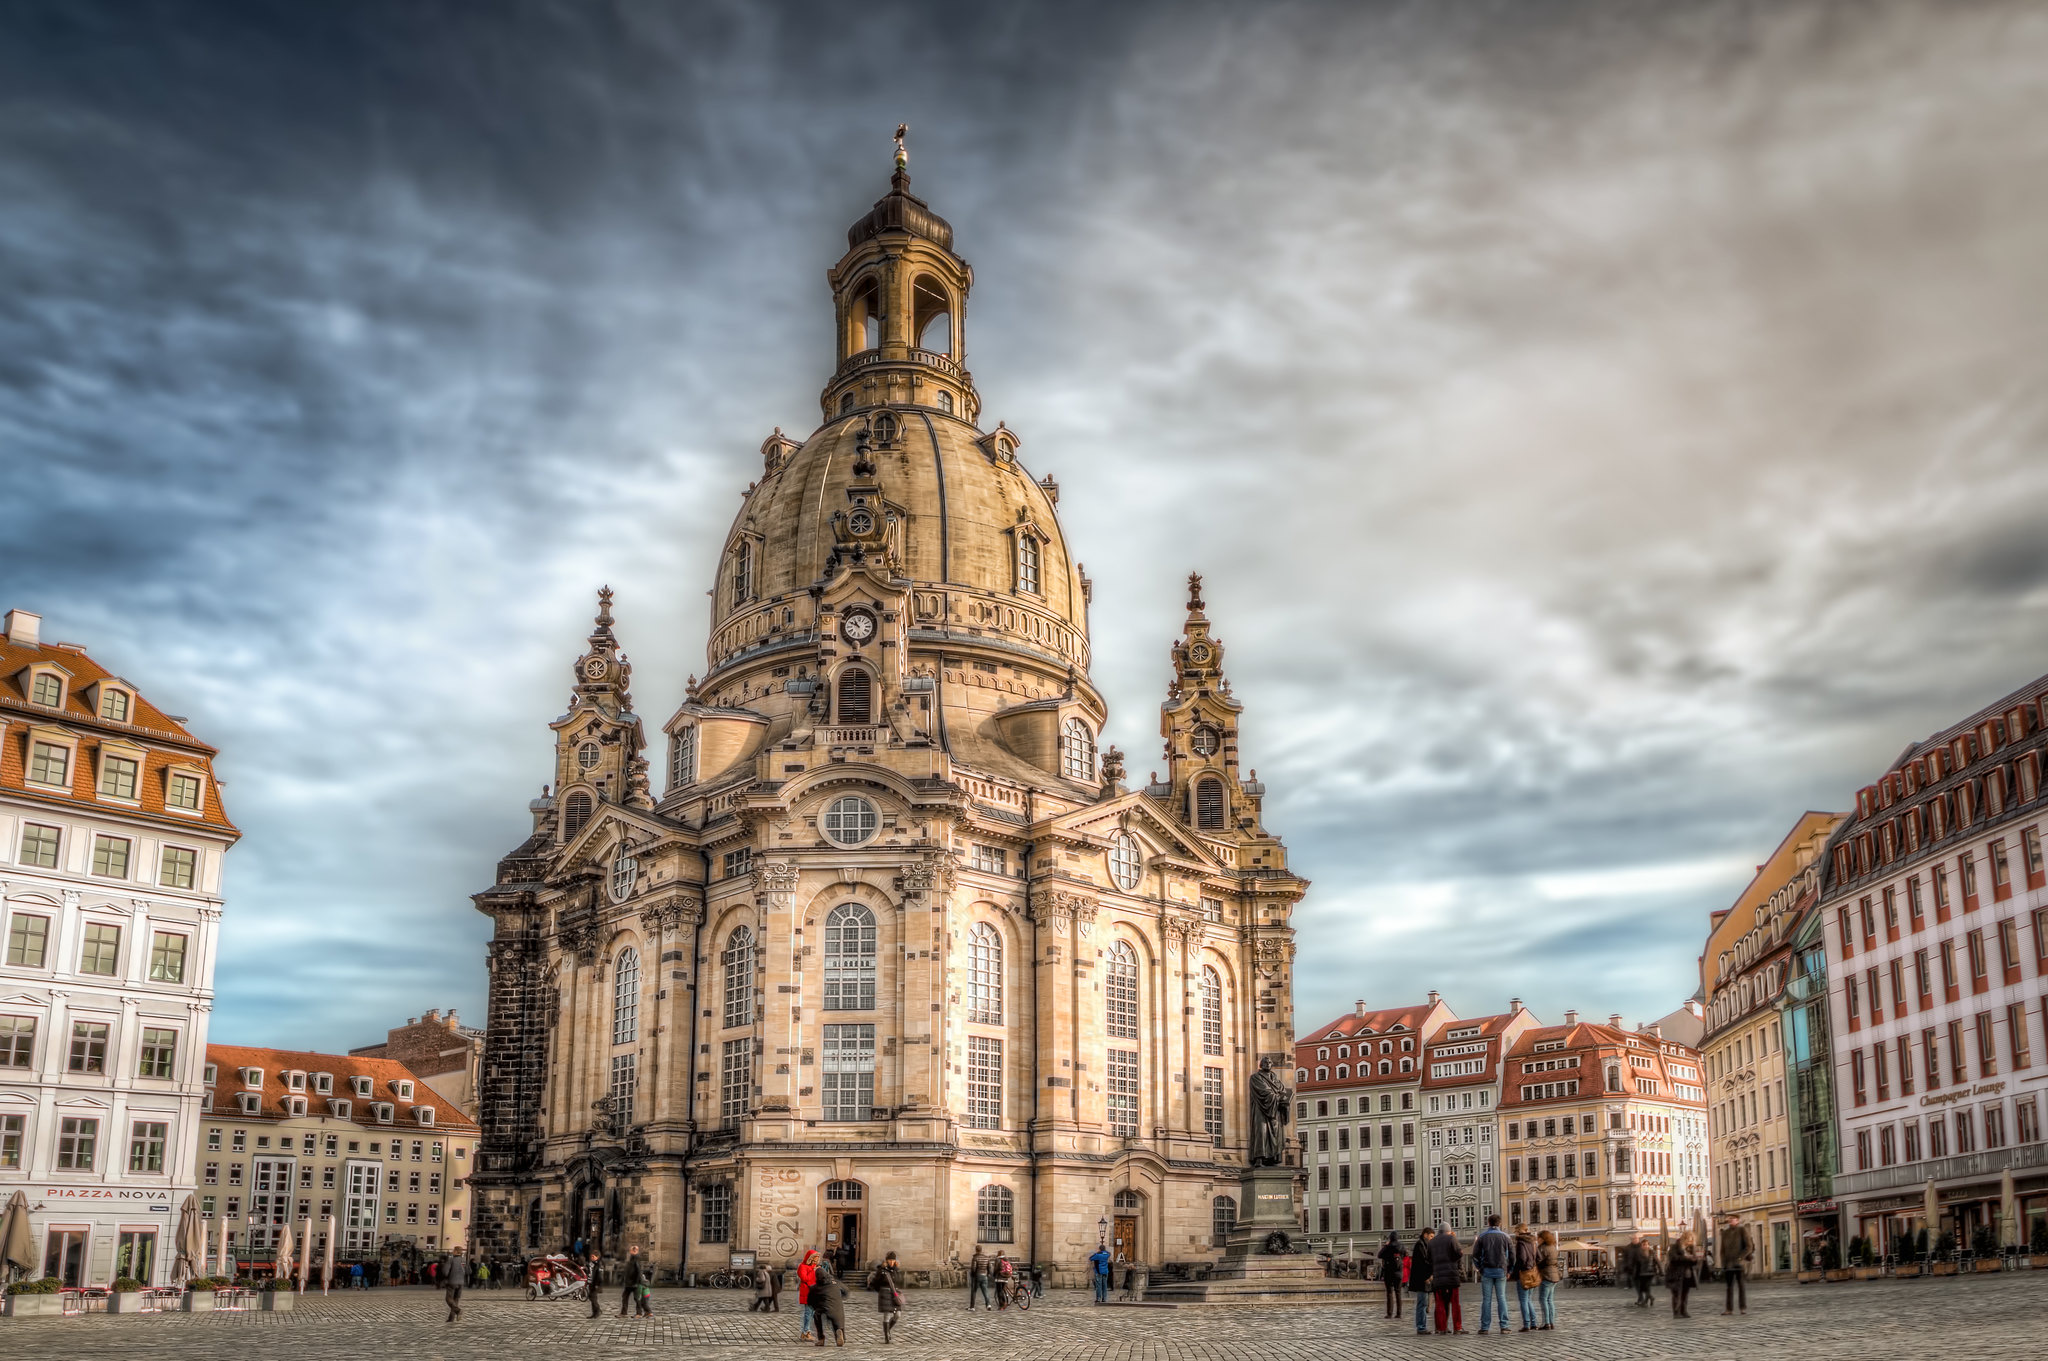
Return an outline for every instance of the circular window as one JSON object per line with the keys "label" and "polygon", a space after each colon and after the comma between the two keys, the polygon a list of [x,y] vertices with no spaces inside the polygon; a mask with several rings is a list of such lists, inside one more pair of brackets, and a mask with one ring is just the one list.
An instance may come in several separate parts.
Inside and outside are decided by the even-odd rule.
{"label": "circular window", "polygon": [[600,747],[594,742],[586,742],[578,748],[577,759],[580,767],[586,770],[593,768],[597,765],[600,759]]}
{"label": "circular window", "polygon": [[843,846],[859,845],[873,837],[878,827],[878,814],[874,805],[865,798],[848,795],[834,800],[828,808],[823,819],[824,834],[833,843]]}
{"label": "circular window", "polygon": [[638,863],[636,858],[630,855],[626,845],[622,842],[616,852],[610,875],[610,894],[615,901],[623,901],[631,895],[637,880]]}
{"label": "circular window", "polygon": [[1192,746],[1195,753],[1205,757],[1215,754],[1220,744],[1219,734],[1216,729],[1204,726],[1196,729],[1192,741]]}
{"label": "circular window", "polygon": [[1142,863],[1139,845],[1135,837],[1129,833],[1120,831],[1113,836],[1109,853],[1109,864],[1112,877],[1119,888],[1125,891],[1134,890],[1139,884],[1142,873]]}
{"label": "circular window", "polygon": [[850,532],[857,536],[866,536],[873,532],[875,525],[873,514],[865,510],[857,510],[850,513],[848,523]]}

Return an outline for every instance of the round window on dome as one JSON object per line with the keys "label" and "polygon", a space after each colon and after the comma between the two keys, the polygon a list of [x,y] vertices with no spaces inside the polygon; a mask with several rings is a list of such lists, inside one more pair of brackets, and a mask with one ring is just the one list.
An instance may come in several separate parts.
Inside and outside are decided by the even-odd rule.
{"label": "round window on dome", "polygon": [[826,838],[839,846],[854,846],[864,843],[874,836],[878,828],[878,814],[874,804],[860,796],[847,795],[834,800],[826,811],[822,825]]}
{"label": "round window on dome", "polygon": [[1109,855],[1109,865],[1113,879],[1119,888],[1125,891],[1131,891],[1137,888],[1142,874],[1142,859],[1137,839],[1130,833],[1120,831],[1112,837]]}
{"label": "round window on dome", "polygon": [[577,758],[579,766],[586,770],[594,768],[600,761],[600,748],[596,742],[585,742],[578,749]]}

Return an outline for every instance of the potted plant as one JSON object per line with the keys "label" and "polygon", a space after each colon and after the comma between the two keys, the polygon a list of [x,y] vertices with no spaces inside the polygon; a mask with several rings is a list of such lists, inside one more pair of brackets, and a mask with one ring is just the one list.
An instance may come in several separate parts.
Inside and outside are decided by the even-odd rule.
{"label": "potted plant", "polygon": [[1973,1270],[1980,1273],[1995,1272],[2001,1269],[2000,1250],[1996,1233],[1987,1225],[1979,1225],[1972,1234],[1971,1247],[1976,1259]]}
{"label": "potted plant", "polygon": [[216,1301],[213,1293],[217,1286],[215,1278],[204,1276],[196,1276],[187,1281],[185,1292],[179,1302],[182,1311],[189,1313],[213,1311]]}
{"label": "potted plant", "polygon": [[292,1310],[295,1304],[293,1284],[289,1278],[272,1277],[263,1284],[261,1291],[261,1307],[264,1311],[283,1312]]}
{"label": "potted plant", "polygon": [[2032,1220],[2029,1241],[2029,1265],[2031,1269],[2039,1269],[2048,1268],[2048,1218],[2037,1217]]}
{"label": "potted plant", "polygon": [[[1831,1238],[1824,1243],[1821,1256],[1825,1281],[1833,1282],[1850,1279],[1852,1273],[1844,1264],[1844,1258],[1842,1248],[1838,1241]],[[1855,1240],[1852,1240],[1851,1249],[1853,1255]]]}
{"label": "potted plant", "polygon": [[1956,1240],[1951,1233],[1944,1231],[1936,1238],[1928,1270],[1929,1274],[1937,1276],[1956,1274],[1959,1268],[1954,1258],[1956,1248]]}
{"label": "potted plant", "polygon": [[59,1297],[61,1282],[57,1277],[45,1277],[37,1279],[17,1281],[7,1286],[5,1297],[5,1313],[9,1318],[61,1314],[61,1301]]}
{"label": "potted plant", "polygon": [[107,1313],[134,1313],[140,1310],[142,1302],[141,1292],[145,1287],[145,1283],[133,1277],[123,1276],[115,1279],[112,1283],[107,1303]]}

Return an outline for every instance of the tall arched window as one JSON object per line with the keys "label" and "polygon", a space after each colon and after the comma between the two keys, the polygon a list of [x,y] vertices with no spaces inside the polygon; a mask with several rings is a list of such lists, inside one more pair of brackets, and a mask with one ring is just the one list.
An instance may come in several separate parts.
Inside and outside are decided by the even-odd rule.
{"label": "tall arched window", "polygon": [[670,757],[669,790],[679,789],[694,782],[696,769],[696,730],[693,724],[679,730],[673,735]]}
{"label": "tall arched window", "polygon": [[865,906],[851,902],[834,908],[826,919],[824,979],[824,1010],[870,1010],[874,1009],[877,954],[877,930],[874,916]]}
{"label": "tall arched window", "polygon": [[850,667],[841,673],[837,681],[837,723],[867,725],[872,722],[872,678],[864,668]]}
{"label": "tall arched window", "polygon": [[1062,769],[1066,778],[1086,782],[1095,779],[1095,763],[1096,751],[1094,737],[1087,724],[1077,716],[1064,722],[1062,739]]}
{"label": "tall arched window", "polygon": [[1020,592],[1035,594],[1040,594],[1041,558],[1039,540],[1031,533],[1019,533],[1017,545],[1017,587]]}
{"label": "tall arched window", "polygon": [[1237,1216],[1237,1203],[1232,1196],[1222,1195],[1212,1198],[1212,1246],[1223,1247],[1235,1228]]}
{"label": "tall arched window", "polygon": [[563,827],[565,839],[573,838],[586,826],[592,816],[593,804],[590,796],[587,792],[578,791],[570,794],[565,802]]}
{"label": "tall arched window", "polygon": [[951,392],[941,389],[937,395],[937,404],[942,413],[950,415],[954,410],[954,400]]}
{"label": "tall arched window", "polygon": [[627,947],[619,953],[614,966],[614,1006],[612,1028],[612,1041],[615,1045],[632,1043],[637,1040],[637,1014],[639,997],[640,973],[637,952]]}
{"label": "tall arched window", "polygon": [[1204,966],[1201,975],[1202,1052],[1206,1055],[1223,1055],[1223,1003],[1220,976],[1214,967]]}
{"label": "tall arched window", "polygon": [[735,547],[732,555],[731,584],[731,601],[734,608],[744,605],[751,599],[753,592],[752,561],[751,542],[742,539]]}
{"label": "tall arched window", "polygon": [[1137,888],[1142,874],[1142,859],[1139,844],[1133,835],[1123,830],[1112,835],[1109,853],[1109,869],[1117,886],[1127,892]]}
{"label": "tall arched window", "polygon": [[1224,788],[1221,780],[1214,777],[1206,777],[1196,783],[1195,792],[1197,825],[1200,830],[1221,830],[1225,828],[1226,804]]}
{"label": "tall arched window", "polygon": [[972,927],[969,939],[968,1021],[999,1026],[1003,1021],[1002,944],[1000,936],[991,924],[984,922]]}
{"label": "tall arched window", "polygon": [[724,974],[724,995],[723,1024],[726,1028],[743,1027],[751,1024],[753,1015],[754,953],[751,931],[743,925],[734,929],[729,936],[721,958]]}
{"label": "tall arched window", "polygon": [[1138,1131],[1139,1048],[1138,960],[1131,943],[1119,940],[1109,950],[1105,975],[1105,1032],[1111,1043],[1106,1052],[1106,1117],[1112,1136],[1135,1137]]}
{"label": "tall arched window", "polygon": [[977,1193],[977,1243],[1009,1243],[1013,1241],[1014,1207],[1014,1194],[1008,1186],[992,1185],[981,1188]]}

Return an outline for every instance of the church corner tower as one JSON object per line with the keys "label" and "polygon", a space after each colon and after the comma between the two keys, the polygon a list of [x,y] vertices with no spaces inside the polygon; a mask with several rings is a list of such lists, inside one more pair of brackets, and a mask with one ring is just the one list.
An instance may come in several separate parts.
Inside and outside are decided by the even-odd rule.
{"label": "church corner tower", "polygon": [[1166,708],[1167,783],[1127,789],[1121,752],[1099,745],[1108,711],[1089,674],[1088,580],[1067,550],[1054,480],[1025,469],[1020,436],[1000,421],[985,429],[965,354],[964,308],[974,278],[945,221],[913,194],[901,142],[889,191],[848,230],[848,251],[827,273],[838,339],[817,428],[800,440],[777,429],[759,446],[760,470],[716,552],[706,664],[662,724],[662,788],[654,793],[606,591],[556,737],[553,789],[532,805],[533,831],[475,901],[495,922],[475,1241],[492,1256],[556,1249],[580,1237],[614,1253],[637,1241],[661,1272],[711,1269],[742,1248],[773,1264],[848,1244],[862,1264],[892,1248],[917,1279],[988,1247],[1079,1275],[1107,1218],[1118,1250],[1148,1261],[1208,1259],[1232,1217],[1245,1144],[1245,1086],[1261,1055],[1291,1054],[1291,909],[1306,890],[1261,822],[1259,785],[1238,771],[1238,715],[1195,583]]}

